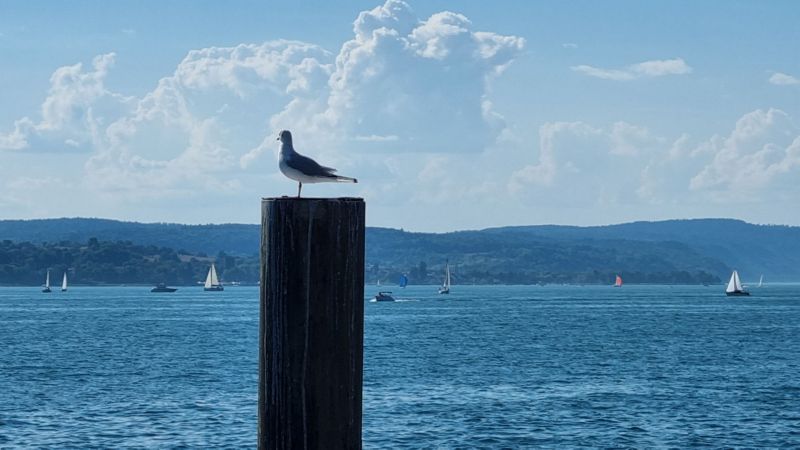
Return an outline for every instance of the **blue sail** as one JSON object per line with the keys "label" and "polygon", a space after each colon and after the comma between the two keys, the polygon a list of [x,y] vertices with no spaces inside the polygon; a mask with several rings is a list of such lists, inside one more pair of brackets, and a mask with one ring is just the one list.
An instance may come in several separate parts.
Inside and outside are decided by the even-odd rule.
{"label": "blue sail", "polygon": [[408,283],[408,279],[406,275],[404,274],[400,276],[399,285],[402,288],[406,287],[406,286]]}

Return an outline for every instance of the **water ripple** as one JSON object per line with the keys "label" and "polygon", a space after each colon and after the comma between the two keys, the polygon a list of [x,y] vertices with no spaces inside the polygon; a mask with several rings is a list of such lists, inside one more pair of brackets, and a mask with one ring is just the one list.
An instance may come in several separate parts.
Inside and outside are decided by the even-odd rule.
{"label": "water ripple", "polygon": [[[398,291],[400,303],[365,303],[364,444],[365,448],[690,447],[800,447],[800,351],[796,334],[800,323],[800,285],[762,288],[752,298],[728,300],[716,288],[633,286],[623,288],[560,286],[502,287],[460,286],[444,299],[431,287],[410,287]],[[153,296],[141,288],[76,288],[67,293],[44,296],[35,289],[0,288],[0,448],[254,448],[256,439],[258,290],[242,287],[211,295],[188,288],[169,296]]]}

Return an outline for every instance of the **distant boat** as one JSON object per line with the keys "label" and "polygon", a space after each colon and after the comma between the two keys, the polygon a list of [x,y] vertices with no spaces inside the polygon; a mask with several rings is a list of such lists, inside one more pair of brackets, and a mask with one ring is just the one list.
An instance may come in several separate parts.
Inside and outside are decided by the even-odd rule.
{"label": "distant boat", "polygon": [[443,281],[443,285],[439,288],[438,293],[441,294],[450,294],[451,278],[449,266],[449,263],[446,263],[445,268],[445,276]]}
{"label": "distant boat", "polygon": [[617,287],[622,287],[623,283],[623,282],[622,278],[618,275],[616,275],[616,279],[614,285],[612,286]]}
{"label": "distant boat", "polygon": [[49,293],[51,292],[50,283],[50,270],[48,270],[47,273],[46,277],[46,281],[44,285],[43,284],[42,292],[45,293]]}
{"label": "distant boat", "polygon": [[376,283],[376,286],[381,286],[381,283],[379,278]]}
{"label": "distant boat", "polygon": [[745,291],[740,281],[738,273],[735,269],[732,274],[729,282],[726,288],[726,296],[750,296],[749,292]]}
{"label": "distant boat", "polygon": [[155,287],[151,289],[151,292],[156,293],[169,293],[174,292],[178,289],[177,288],[173,288],[167,287],[165,283],[158,283]]}
{"label": "distant boat", "polygon": [[757,287],[761,288],[763,285],[763,280],[764,278],[763,273],[760,277]]}
{"label": "distant boat", "polygon": [[404,274],[400,276],[399,282],[399,286],[400,288],[404,288],[407,286],[408,282],[408,277]]}
{"label": "distant boat", "polygon": [[390,301],[392,302],[396,300],[390,295],[393,294],[389,291],[380,291],[373,299],[377,302],[386,302]]}
{"label": "distant boat", "polygon": [[62,292],[67,291],[68,286],[67,279],[67,274],[68,273],[64,272],[61,289]]}
{"label": "distant boat", "polygon": [[212,264],[207,275],[204,285],[204,291],[223,291],[224,289],[222,285],[219,282],[215,268],[215,264]]}

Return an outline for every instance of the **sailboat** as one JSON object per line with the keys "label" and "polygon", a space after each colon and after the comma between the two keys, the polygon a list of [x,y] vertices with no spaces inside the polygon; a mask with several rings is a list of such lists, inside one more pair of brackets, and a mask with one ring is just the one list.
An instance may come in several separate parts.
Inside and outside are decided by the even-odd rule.
{"label": "sailboat", "polygon": [[726,296],[750,296],[749,292],[744,290],[739,278],[738,272],[735,269],[732,274],[729,282],[726,288]]}
{"label": "sailboat", "polygon": [[61,290],[63,292],[67,291],[67,274],[65,271],[63,277],[62,281]]}
{"label": "sailboat", "polygon": [[215,264],[212,264],[207,275],[204,285],[204,291],[223,291],[224,289],[222,285],[219,282],[215,268]]}
{"label": "sailboat", "polygon": [[617,287],[622,287],[623,283],[621,276],[617,275],[616,276],[615,284],[612,286]]}
{"label": "sailboat", "polygon": [[760,277],[759,282],[757,286],[757,287],[761,288],[763,285],[763,280],[764,278],[763,273]]}
{"label": "sailboat", "polygon": [[404,274],[402,274],[399,281],[399,287],[404,288],[407,286],[408,282],[408,277]]}
{"label": "sailboat", "polygon": [[450,294],[451,278],[449,266],[449,263],[446,263],[445,268],[445,276],[443,281],[443,285],[439,288],[438,293],[441,294]]}
{"label": "sailboat", "polygon": [[46,277],[46,281],[42,289],[42,292],[45,293],[49,293],[51,292],[50,283],[50,270],[48,270],[47,273]]}

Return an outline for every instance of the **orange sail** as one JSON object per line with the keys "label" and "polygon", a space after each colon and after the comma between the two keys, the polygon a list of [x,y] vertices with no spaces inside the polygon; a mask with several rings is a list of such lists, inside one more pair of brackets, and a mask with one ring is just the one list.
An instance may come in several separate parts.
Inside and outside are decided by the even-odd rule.
{"label": "orange sail", "polygon": [[614,286],[617,287],[621,287],[623,284],[622,278],[618,275],[616,275],[616,280]]}

